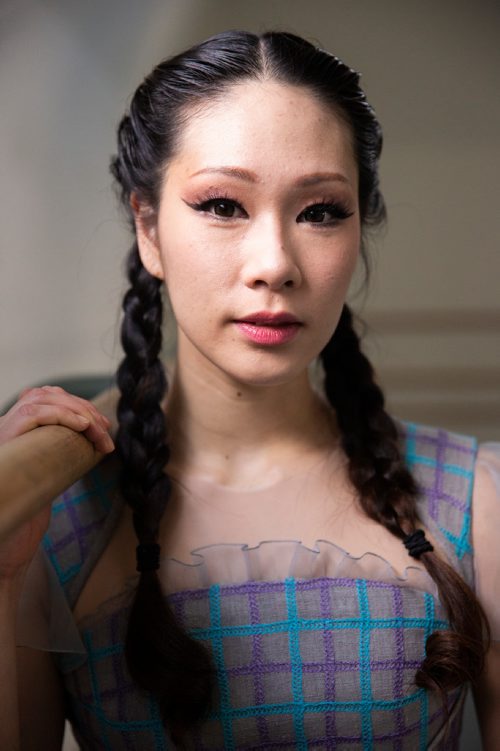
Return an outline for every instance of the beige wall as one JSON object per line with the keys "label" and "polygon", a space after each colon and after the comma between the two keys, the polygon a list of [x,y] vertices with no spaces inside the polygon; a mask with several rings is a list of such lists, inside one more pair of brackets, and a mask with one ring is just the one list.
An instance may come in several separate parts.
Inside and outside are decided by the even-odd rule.
{"label": "beige wall", "polygon": [[[118,311],[124,284],[120,266],[129,240],[115,208],[106,166],[114,146],[114,128],[134,87],[158,59],[221,29],[284,27],[313,38],[363,72],[364,86],[384,126],[386,143],[381,172],[390,216],[387,233],[375,243],[376,267],[368,300],[355,299],[368,325],[368,345],[397,414],[500,439],[499,252],[499,166],[500,101],[498,94],[500,13],[494,1],[434,0],[170,0],[0,0],[0,404],[25,385],[67,374],[114,370],[120,356],[117,340]],[[478,748],[477,731],[469,730],[462,748]]]}
{"label": "beige wall", "polygon": [[158,59],[221,29],[284,27],[313,38],[363,72],[364,86],[384,126],[386,142],[381,173],[390,215],[387,233],[376,242],[376,265],[369,297],[355,301],[368,324],[368,344],[394,408],[401,415],[475,432],[484,437],[500,437],[499,254],[498,172],[500,109],[498,93],[500,14],[494,2],[432,1],[291,0],[240,2],[233,0],[112,1],[4,0],[0,5],[0,82],[2,101],[0,118],[1,222],[0,269],[0,403],[27,384],[67,374],[114,370],[120,355],[117,343],[118,310],[124,285],[120,265],[129,241],[111,194],[107,166],[114,144],[114,128],[135,85]]}

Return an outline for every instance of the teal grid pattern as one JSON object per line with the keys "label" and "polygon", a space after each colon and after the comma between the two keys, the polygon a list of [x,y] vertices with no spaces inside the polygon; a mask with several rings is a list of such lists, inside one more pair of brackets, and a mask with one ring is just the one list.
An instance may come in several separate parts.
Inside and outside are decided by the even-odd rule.
{"label": "teal grid pattern", "polygon": [[[215,585],[207,589],[173,594],[168,597],[182,623],[190,633],[211,648],[217,670],[218,708],[190,740],[190,749],[269,749],[348,748],[359,749],[384,748],[405,749],[426,748],[429,736],[444,722],[439,704],[413,685],[413,676],[423,657],[427,635],[447,623],[435,610],[431,595],[376,581],[342,579],[286,580],[282,582],[250,582],[240,585]],[[128,749],[165,749],[168,743],[151,699],[135,690],[124,666],[122,653],[126,618],[126,607],[103,618],[84,633],[89,660],[65,678],[81,748]],[[250,600],[257,599],[269,618],[254,626],[247,622]],[[321,636],[330,632],[339,659],[329,666]],[[324,690],[332,670],[340,691],[337,698],[326,698]],[[269,641],[260,658],[255,660],[254,640],[263,637]],[[326,733],[326,717],[336,717],[336,734]],[[321,598],[327,596],[332,612],[325,618]],[[266,678],[264,695],[258,698],[257,681]],[[450,694],[450,706],[459,699],[457,692]],[[401,638],[405,647],[400,654],[396,646]],[[307,684],[313,676],[315,695]],[[348,677],[348,687],[339,688]]]}
{"label": "teal grid pattern", "polygon": [[[410,588],[375,581],[326,578],[222,585],[169,595],[171,605],[186,629],[210,648],[217,671],[218,708],[189,739],[189,747],[201,751],[229,749],[392,749],[396,751],[423,750],[444,725],[442,710],[437,699],[414,686],[414,675],[425,654],[425,640],[436,629],[447,627],[440,607],[430,595]],[[118,597],[112,606],[90,621],[82,635],[87,648],[87,660],[63,675],[74,730],[82,749],[173,749],[161,724],[157,704],[134,686],[127,671],[122,649],[129,605]],[[473,439],[406,424],[406,455],[422,490],[421,509],[453,547],[458,567],[470,554],[470,507],[476,446]],[[71,589],[90,552],[103,545],[101,532],[116,496],[116,465],[104,464],[57,500],[45,545],[71,604],[77,594]],[[439,748],[448,751],[458,749],[459,721]],[[462,699],[463,691],[449,693],[450,708]]]}
{"label": "teal grid pattern", "polygon": [[474,469],[477,452],[477,443],[475,439],[450,433],[432,428],[426,428],[409,423],[405,425],[406,441],[406,462],[415,474],[424,494],[429,517],[435,522],[443,535],[453,546],[456,556],[460,561],[467,554],[472,554],[470,541],[471,529],[471,498],[473,489]]}

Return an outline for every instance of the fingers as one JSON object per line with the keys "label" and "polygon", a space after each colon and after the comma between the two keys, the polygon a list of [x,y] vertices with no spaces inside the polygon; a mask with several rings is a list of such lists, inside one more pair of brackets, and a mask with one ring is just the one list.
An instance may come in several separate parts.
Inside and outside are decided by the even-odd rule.
{"label": "fingers", "polygon": [[102,429],[98,424],[91,424],[84,432],[84,434],[95,446],[98,451],[102,453],[109,453],[113,451],[115,447],[112,439],[106,429]]}
{"label": "fingers", "polygon": [[95,446],[96,450],[104,453],[108,453],[114,450],[114,444],[108,432],[111,423],[104,415],[100,414],[92,403],[79,397],[69,394],[60,387],[45,386],[37,388],[27,389],[22,391],[17,402],[6,415],[0,417],[0,443],[42,425],[62,425],[84,434]]}
{"label": "fingers", "polygon": [[60,387],[45,386],[27,390],[23,398],[24,401],[41,403],[49,405],[51,404],[65,406],[89,418],[90,421],[95,421],[102,424],[103,428],[108,429],[110,424],[109,420],[105,416],[100,414],[94,405],[89,401],[77,396],[70,394]]}

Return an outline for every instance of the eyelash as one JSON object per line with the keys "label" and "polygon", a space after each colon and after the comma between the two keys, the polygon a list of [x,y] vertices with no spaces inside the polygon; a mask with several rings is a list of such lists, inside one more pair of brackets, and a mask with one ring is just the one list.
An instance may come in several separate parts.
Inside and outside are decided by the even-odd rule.
{"label": "eyelash", "polygon": [[[297,223],[301,223],[305,221],[302,217],[309,211],[313,210],[321,212],[326,212],[331,214],[333,218],[329,221],[323,222],[307,222],[322,227],[331,227],[352,216],[354,212],[349,210],[348,206],[344,203],[326,198],[323,200],[309,204],[296,218]],[[196,211],[210,213],[210,210],[218,204],[225,204],[226,206],[235,208],[242,212],[244,218],[248,216],[247,212],[239,202],[222,193],[210,193],[203,197],[200,201],[186,204]],[[219,221],[228,221],[236,217],[225,217],[212,214],[213,217]]]}

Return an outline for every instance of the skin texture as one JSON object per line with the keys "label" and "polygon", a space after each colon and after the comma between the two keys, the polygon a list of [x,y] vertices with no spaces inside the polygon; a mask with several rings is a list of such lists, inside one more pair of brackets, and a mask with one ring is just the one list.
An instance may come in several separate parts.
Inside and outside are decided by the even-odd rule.
{"label": "skin texture", "polygon": [[[142,236],[143,261],[152,273],[165,279],[179,329],[181,357],[194,359],[203,368],[215,367],[230,381],[260,385],[280,383],[300,374],[329,339],[337,322],[359,250],[359,217],[357,211],[357,172],[347,127],[306,91],[275,83],[252,82],[235,86],[223,100],[192,117],[182,137],[180,151],[169,165],[164,183],[154,243],[147,243]],[[303,321],[306,329],[293,346],[269,352],[243,342],[230,321],[258,310],[290,311]],[[353,216],[332,226],[295,221],[303,209],[325,199],[346,202]],[[244,210],[237,210],[232,218],[215,216],[213,211],[198,212],[189,206],[211,194],[239,201]],[[318,172],[338,173],[340,177],[305,188],[295,188],[297,180]],[[233,176],[217,171],[198,174],[201,170],[218,170],[223,166],[251,171],[255,177]]]}
{"label": "skin texture", "polygon": [[[309,384],[307,368],[334,332],[359,254],[360,238],[357,168],[351,144],[351,132],[342,120],[306,90],[270,81],[249,81],[230,88],[223,99],[200,108],[189,118],[177,152],[166,168],[158,214],[152,222],[149,208],[133,201],[141,259],[150,273],[165,280],[178,328],[178,353],[175,378],[166,411],[177,430],[171,469],[180,463],[185,473],[187,460],[217,479],[230,482],[237,477],[245,483],[245,474],[265,476],[267,464],[273,467],[287,453],[284,465],[294,462],[305,441],[290,446],[300,432],[307,443],[325,422]],[[302,325],[293,341],[268,348],[244,338],[234,322],[258,311],[287,312],[297,317]],[[340,218],[316,208],[325,203],[340,205],[348,217]],[[201,211],[193,207],[216,197],[225,202],[217,210],[213,204]],[[234,442],[234,425],[245,424],[245,437]],[[265,460],[257,446],[266,435]],[[314,220],[303,211],[316,206]]]}

